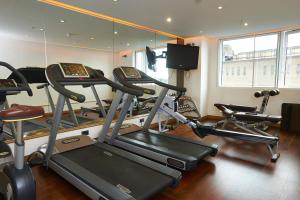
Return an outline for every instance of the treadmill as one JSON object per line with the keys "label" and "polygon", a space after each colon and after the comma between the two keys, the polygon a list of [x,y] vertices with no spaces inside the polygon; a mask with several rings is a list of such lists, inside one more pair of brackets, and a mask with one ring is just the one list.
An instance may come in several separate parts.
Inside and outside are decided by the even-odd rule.
{"label": "treadmill", "polygon": [[[29,84],[43,83],[43,79],[46,79],[45,74],[45,69],[41,70],[43,71],[37,70],[40,68],[30,67],[28,67],[24,68],[20,68],[16,70],[21,73],[26,79]],[[23,126],[22,130],[24,133],[24,135],[37,131],[47,129],[49,128],[49,126],[46,122],[39,120],[29,120],[23,122]],[[15,123],[11,122],[4,126],[4,132],[8,135],[12,137],[16,134],[16,127]],[[21,83],[22,81],[17,74],[13,73],[8,77],[8,79],[12,79],[16,81],[17,83]],[[8,109],[9,107],[7,100],[6,100],[2,106],[3,108]],[[10,95],[15,95],[16,93],[15,94],[11,93]]]}
{"label": "treadmill", "polygon": [[[54,113],[55,109],[55,107],[52,96],[51,96],[49,88],[49,84],[46,77],[45,72],[45,68],[37,67],[25,67],[27,68],[22,68],[18,69],[28,80],[29,83],[34,84],[39,84],[36,89],[44,89],[49,103],[51,112]],[[78,126],[80,124],[92,121],[94,120],[83,116],[80,116],[76,115],[72,107],[71,103],[69,99],[66,99],[66,103],[68,108],[69,114],[70,115],[64,116],[63,115],[63,119],[61,122],[61,127],[67,128],[74,127]],[[48,127],[52,124],[52,121],[48,119],[46,123]],[[14,77],[14,73],[10,76]]]}
{"label": "treadmill", "polygon": [[141,71],[133,67],[120,67],[114,69],[113,73],[117,81],[123,85],[130,88],[143,90],[147,94],[152,94],[156,92],[153,90],[134,85],[134,84],[153,83],[163,88],[156,101],[141,130],[136,131],[121,135],[118,134],[120,128],[126,116],[126,113],[130,105],[128,101],[126,106],[124,105],[118,120],[115,125],[110,138],[108,139],[110,143],[123,149],[133,152],[150,159],[178,169],[186,171],[194,169],[202,159],[210,155],[214,156],[218,150],[216,145],[207,145],[201,142],[180,137],[168,134],[161,133],[149,129],[151,124],[151,123],[169,90],[174,90],[181,93],[185,92],[186,88],[181,88],[161,82],[150,77]]}
{"label": "treadmill", "polygon": [[[53,125],[51,129],[45,159],[45,166],[50,168],[72,184],[92,199],[110,199],[121,200],[148,199],[169,186],[176,186],[182,177],[180,172],[111,145],[103,143],[107,133],[103,130],[107,130],[111,124],[118,105],[124,93],[128,93],[131,100],[135,95],[140,96],[143,92],[124,87],[109,80],[91,68],[85,67],[81,64],[67,63],[60,63],[48,66],[46,70],[46,75],[50,84],[59,94],[58,100],[55,112]],[[60,153],[54,152],[56,139],[66,97],[81,103],[85,101],[85,96],[64,88],[68,85],[75,85],[102,84],[104,79],[109,86],[117,90],[111,107],[107,115],[104,125],[97,142],[75,149]]]}

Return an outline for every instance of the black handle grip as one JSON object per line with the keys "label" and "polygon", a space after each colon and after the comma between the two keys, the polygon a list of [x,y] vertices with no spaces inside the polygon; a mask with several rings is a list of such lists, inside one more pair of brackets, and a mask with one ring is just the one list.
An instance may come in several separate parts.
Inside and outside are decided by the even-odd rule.
{"label": "black handle grip", "polygon": [[131,84],[127,84],[129,85],[127,86],[137,90],[142,90],[143,92],[143,93],[151,95],[154,95],[156,93],[155,90],[147,88],[146,88],[139,86]]}
{"label": "black handle grip", "polygon": [[60,85],[56,83],[54,83],[53,86],[57,92],[58,92],[68,98],[71,99],[80,103],[83,103],[85,100],[85,96],[71,91]]}
{"label": "black handle grip", "polygon": [[153,95],[156,93],[155,90],[146,88],[132,84],[125,81],[121,81],[121,85],[122,84],[127,87],[137,90],[141,90],[142,92],[146,94]]}
{"label": "black handle grip", "polygon": [[21,87],[17,87],[19,88],[16,90],[23,91],[27,91],[27,92],[29,96],[33,96],[33,94],[31,88],[30,88],[28,83],[26,79],[20,72],[10,65],[8,63],[0,61],[0,65],[5,67],[17,75],[20,79],[22,83],[21,82]]}
{"label": "black handle grip", "polygon": [[168,84],[161,82],[157,80],[155,80],[155,84],[159,85],[159,86],[167,88],[171,90],[177,91],[183,93],[187,91],[186,88],[184,88]]}
{"label": "black handle grip", "polygon": [[143,95],[143,91],[134,89],[127,87],[123,86],[112,81],[103,76],[103,74],[98,71],[97,70],[97,74],[102,77],[101,78],[105,80],[107,84],[113,88],[129,94],[137,96],[141,96]]}
{"label": "black handle grip", "polygon": [[44,88],[49,85],[48,83],[44,83],[44,84],[39,85],[38,84],[37,89],[41,89]]}
{"label": "black handle grip", "polygon": [[24,90],[26,90],[29,96],[33,96],[33,93],[31,89],[29,87],[28,89],[29,85],[28,87],[24,87]]}
{"label": "black handle grip", "polygon": [[158,85],[162,87],[167,88],[171,90],[177,91],[182,93],[186,92],[186,88],[184,88],[168,84],[162,82],[155,79],[154,79],[143,72],[142,71],[143,76],[147,78],[148,79],[152,79],[156,85]]}
{"label": "black handle grip", "polygon": [[[80,103],[83,103],[85,100],[85,96],[71,91],[62,86],[55,81],[50,78],[52,77],[47,76],[48,81],[51,86],[59,93],[70,99],[71,99]],[[48,69],[47,67],[46,71],[46,73]]]}
{"label": "black handle grip", "polygon": [[114,82],[110,80],[108,80],[107,84],[111,86],[111,87],[126,93],[137,96],[141,96],[143,95],[143,91],[142,90],[138,90],[123,86]]}

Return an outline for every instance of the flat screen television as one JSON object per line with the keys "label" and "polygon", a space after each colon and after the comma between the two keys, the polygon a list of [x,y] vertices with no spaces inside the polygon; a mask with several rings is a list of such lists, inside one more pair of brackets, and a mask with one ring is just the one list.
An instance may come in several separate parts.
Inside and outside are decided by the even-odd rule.
{"label": "flat screen television", "polygon": [[186,45],[170,44],[168,42],[167,49],[167,68],[177,69],[186,70],[197,69],[198,65],[199,51],[199,46],[190,46]]}

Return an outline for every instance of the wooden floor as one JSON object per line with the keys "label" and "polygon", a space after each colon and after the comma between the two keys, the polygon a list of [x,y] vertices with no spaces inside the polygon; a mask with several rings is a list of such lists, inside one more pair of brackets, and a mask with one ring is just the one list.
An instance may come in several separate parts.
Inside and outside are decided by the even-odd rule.
{"label": "wooden floor", "polygon": [[[189,200],[193,199],[198,200],[261,200],[300,200],[300,133],[294,133],[280,132],[280,145],[279,149],[281,156],[275,164],[270,162],[270,155],[265,146],[260,144],[251,144],[235,141],[225,140],[221,138],[210,136],[204,139],[205,142],[218,144],[220,148],[219,153],[214,157],[202,161],[197,169],[183,174],[183,179],[177,188],[170,188],[153,198],[156,200],[178,200]],[[34,167],[33,171],[36,178],[37,186],[37,200],[83,200],[88,198],[75,188],[50,170],[46,170],[41,167]],[[174,134],[198,140],[199,138],[194,135],[190,129],[184,126],[180,126],[172,133]],[[270,130],[274,132],[279,130]]]}

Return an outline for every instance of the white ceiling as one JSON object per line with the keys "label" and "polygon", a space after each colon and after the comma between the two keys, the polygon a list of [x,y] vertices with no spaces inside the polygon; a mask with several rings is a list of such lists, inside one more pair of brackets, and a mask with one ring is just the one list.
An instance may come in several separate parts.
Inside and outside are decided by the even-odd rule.
{"label": "white ceiling", "polygon": [[[204,32],[201,34],[212,36],[225,36],[243,34],[251,32],[264,31],[271,29],[295,25],[300,25],[300,0],[118,0],[118,2],[113,2],[113,0],[60,0],[66,3],[95,11],[118,18],[125,19],[143,25],[182,36],[195,36],[200,35],[200,31]],[[173,19],[171,23],[167,23],[165,20],[168,16]],[[249,23],[248,27],[243,27],[243,20]],[[223,6],[222,10],[217,9],[218,6]]]}

